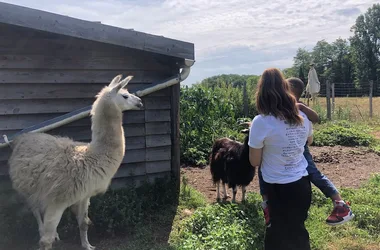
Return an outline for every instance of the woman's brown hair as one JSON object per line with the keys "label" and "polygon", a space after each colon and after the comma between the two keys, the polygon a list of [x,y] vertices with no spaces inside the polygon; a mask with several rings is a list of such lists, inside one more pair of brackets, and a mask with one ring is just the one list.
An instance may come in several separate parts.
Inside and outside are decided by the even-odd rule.
{"label": "woman's brown hair", "polygon": [[299,114],[298,109],[296,105],[296,99],[290,91],[289,84],[285,79],[282,74],[278,69],[274,68],[269,68],[264,71],[258,83],[256,95],[256,102],[257,108],[259,113],[265,115],[272,115],[277,118],[286,120],[289,124],[294,125],[303,125],[303,118]]}

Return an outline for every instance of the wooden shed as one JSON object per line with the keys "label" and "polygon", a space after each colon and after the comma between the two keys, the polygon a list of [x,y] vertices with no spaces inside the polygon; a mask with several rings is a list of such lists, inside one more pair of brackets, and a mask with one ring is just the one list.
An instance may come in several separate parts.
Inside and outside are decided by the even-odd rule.
{"label": "wooden shed", "polygon": [[[143,179],[168,176],[172,173],[179,178],[179,82],[189,75],[181,76],[181,68],[189,69],[194,62],[194,44],[131,30],[109,26],[96,22],[87,21],[5,3],[0,3],[0,135],[6,135],[10,138],[17,133],[27,128],[43,128],[50,121],[68,113],[90,108],[96,94],[118,74],[135,76],[128,86],[129,91],[133,93],[139,90],[150,89],[149,94],[142,96],[145,109],[140,111],[125,111],[124,116],[124,125],[126,140],[126,155],[113,181],[113,185],[122,186],[132,177],[138,181]],[[90,117],[86,117],[46,131],[51,134],[67,136],[77,140],[87,142],[91,140]],[[9,183],[7,160],[10,154],[10,147],[1,147],[0,152],[0,179],[2,184]],[[172,86],[157,88],[170,81]],[[1,137],[0,142],[5,143]]]}

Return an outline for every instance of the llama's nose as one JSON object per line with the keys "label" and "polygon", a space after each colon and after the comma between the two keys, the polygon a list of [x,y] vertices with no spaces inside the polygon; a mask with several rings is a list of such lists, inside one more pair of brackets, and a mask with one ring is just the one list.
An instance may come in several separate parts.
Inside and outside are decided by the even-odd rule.
{"label": "llama's nose", "polygon": [[143,107],[143,105],[141,101],[140,103],[139,103],[135,106],[138,106],[136,107],[142,109]]}

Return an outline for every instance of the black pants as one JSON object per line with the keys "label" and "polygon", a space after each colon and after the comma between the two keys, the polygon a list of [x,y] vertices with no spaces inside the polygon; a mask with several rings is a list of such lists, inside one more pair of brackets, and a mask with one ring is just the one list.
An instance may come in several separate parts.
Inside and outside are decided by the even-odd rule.
{"label": "black pants", "polygon": [[270,214],[271,226],[266,229],[265,242],[265,250],[310,250],[309,234],[305,227],[305,221],[307,217],[311,202],[311,185],[308,177],[304,177],[295,182],[286,184],[271,184],[265,183],[268,196],[269,214]]}

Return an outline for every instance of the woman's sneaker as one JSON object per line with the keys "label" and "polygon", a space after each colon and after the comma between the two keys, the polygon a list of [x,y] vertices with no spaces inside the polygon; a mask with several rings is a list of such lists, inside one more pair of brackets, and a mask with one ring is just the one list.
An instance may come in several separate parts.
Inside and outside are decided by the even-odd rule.
{"label": "woman's sneaker", "polygon": [[334,201],[334,208],[332,212],[328,218],[326,219],[326,223],[329,225],[334,226],[343,224],[351,220],[355,216],[352,212],[349,206],[350,204],[348,201],[347,204],[343,201]]}

